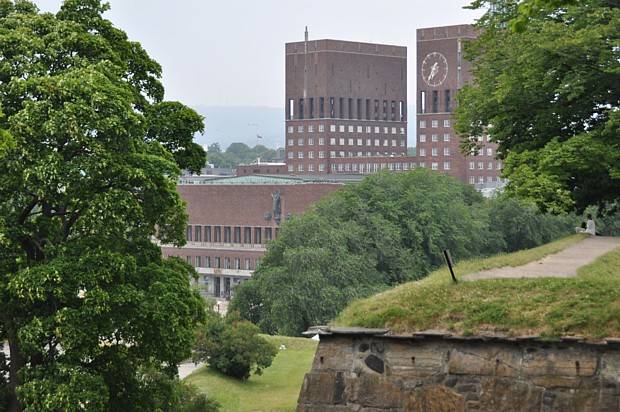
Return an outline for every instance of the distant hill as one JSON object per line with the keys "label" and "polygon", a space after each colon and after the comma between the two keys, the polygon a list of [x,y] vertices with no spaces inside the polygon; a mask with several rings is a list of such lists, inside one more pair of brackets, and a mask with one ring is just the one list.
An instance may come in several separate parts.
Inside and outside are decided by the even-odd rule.
{"label": "distant hill", "polygon": [[[272,149],[283,147],[285,143],[284,138],[285,127],[284,118],[284,108],[249,106],[193,106],[194,110],[205,117],[205,134],[196,136],[196,142],[202,145],[210,145],[217,142],[224,151],[231,143],[241,142],[251,147],[260,144]],[[257,134],[263,137],[258,139]]]}
{"label": "distant hill", "polygon": [[[285,111],[283,107],[244,106],[205,106],[200,105],[192,107],[205,118],[205,134],[196,136],[196,142],[202,145],[208,145],[218,142],[223,151],[233,142],[241,142],[251,147],[260,144],[270,149],[276,149],[285,145]],[[409,106],[408,139],[408,147],[415,147],[415,106]],[[258,139],[257,134],[263,137]]]}

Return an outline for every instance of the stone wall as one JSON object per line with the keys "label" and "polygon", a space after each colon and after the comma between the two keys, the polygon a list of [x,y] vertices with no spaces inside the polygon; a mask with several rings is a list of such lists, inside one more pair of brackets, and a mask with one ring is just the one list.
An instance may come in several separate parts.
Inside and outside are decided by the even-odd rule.
{"label": "stone wall", "polygon": [[573,339],[547,343],[535,337],[511,339],[496,337],[461,338],[443,334],[418,334],[406,336],[389,335],[389,331],[340,328],[323,329],[311,371],[307,373],[300,394],[297,411],[339,411],[526,411],[620,411],[620,341],[610,341],[600,344],[588,344]]}

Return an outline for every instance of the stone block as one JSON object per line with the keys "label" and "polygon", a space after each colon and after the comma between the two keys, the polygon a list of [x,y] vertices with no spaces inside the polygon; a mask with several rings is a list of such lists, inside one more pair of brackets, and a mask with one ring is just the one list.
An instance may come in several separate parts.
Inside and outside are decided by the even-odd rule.
{"label": "stone block", "polygon": [[440,385],[430,385],[417,388],[405,395],[404,411],[413,412],[425,412],[429,411],[438,412],[444,412],[463,411],[465,407],[465,400],[463,396],[450,389]]}
{"label": "stone block", "polygon": [[596,372],[598,360],[596,355],[587,351],[580,352],[572,351],[560,351],[549,349],[548,350],[526,353],[523,358],[522,371],[526,376],[539,376],[550,375],[568,377],[584,377],[593,376]]}
{"label": "stone block", "polygon": [[499,379],[488,379],[481,387],[479,404],[482,411],[539,411],[543,399],[544,389],[531,386],[524,382],[508,378],[503,378]]}
{"label": "stone block", "polygon": [[517,354],[513,351],[500,350],[496,345],[489,345],[476,348],[470,347],[459,350],[454,350],[450,358],[448,365],[449,374],[510,377],[517,376],[519,360]]}
{"label": "stone block", "polygon": [[434,347],[425,344],[421,345],[410,345],[403,343],[391,345],[386,353],[386,360],[393,373],[404,376],[420,377],[433,375],[444,371],[445,359],[445,351],[439,350],[436,346]]}
{"label": "stone block", "polygon": [[402,404],[401,400],[402,396],[402,389],[393,380],[383,375],[372,374],[363,374],[357,378],[356,403],[364,407],[369,407],[389,409],[394,408],[400,408]]}
{"label": "stone block", "polygon": [[600,367],[601,369],[601,377],[606,383],[608,387],[615,382],[616,387],[620,387],[620,350],[614,350],[604,353],[601,357]]}
{"label": "stone block", "polygon": [[324,370],[351,371],[356,357],[353,345],[349,339],[339,338],[333,338],[327,341],[321,341],[318,346],[314,357],[312,369],[315,370]]}
{"label": "stone block", "polygon": [[345,375],[341,372],[314,371],[306,374],[299,397],[298,404],[340,404],[345,402]]}

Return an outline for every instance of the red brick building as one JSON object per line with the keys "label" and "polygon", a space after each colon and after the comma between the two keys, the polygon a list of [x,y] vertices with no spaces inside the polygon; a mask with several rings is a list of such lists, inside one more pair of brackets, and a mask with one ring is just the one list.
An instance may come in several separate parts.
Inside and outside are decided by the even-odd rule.
{"label": "red brick building", "polygon": [[407,155],[407,47],[324,39],[310,41],[306,30],[304,41],[285,44],[286,74],[285,85],[286,161],[288,173],[308,175],[325,174],[367,174],[386,168],[397,171],[411,169],[415,159]]}
{"label": "red brick building", "polygon": [[200,276],[199,283],[205,296],[229,297],[233,286],[248,278],[260,263],[267,242],[277,236],[281,224],[292,217],[304,213],[313,203],[341,187],[344,182],[284,177],[262,176],[244,176],[240,177],[211,178],[197,177],[192,179],[184,178],[184,183],[177,186],[178,193],[188,204],[187,209],[189,220],[186,233],[187,245],[179,249],[169,245],[161,245],[164,257],[179,256],[195,266]]}
{"label": "red brick building", "polygon": [[461,154],[460,139],[453,129],[453,116],[456,106],[455,93],[467,82],[471,81],[470,64],[462,58],[463,42],[476,39],[476,31],[472,25],[457,25],[443,27],[417,29],[417,122],[416,127],[417,145],[417,166],[428,167],[454,176],[466,183],[474,184],[478,189],[497,187],[503,184],[500,175],[502,164],[496,157],[496,145],[490,142],[487,135],[478,137],[479,150],[475,156]]}

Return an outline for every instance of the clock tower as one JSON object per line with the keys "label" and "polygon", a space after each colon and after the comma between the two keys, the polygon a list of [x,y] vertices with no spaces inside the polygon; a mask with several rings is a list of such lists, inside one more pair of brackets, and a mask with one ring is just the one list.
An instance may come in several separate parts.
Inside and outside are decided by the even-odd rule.
{"label": "clock tower", "polygon": [[416,167],[425,167],[454,176],[463,182],[472,184],[481,189],[503,185],[500,175],[502,164],[496,157],[496,145],[487,140],[486,136],[479,136],[479,151],[473,155],[462,155],[460,148],[460,138],[454,130],[454,113],[456,106],[456,94],[461,87],[472,79],[469,69],[471,64],[462,58],[464,42],[476,40],[477,31],[472,25],[458,25],[452,26],[417,29],[417,35],[416,150]]}

